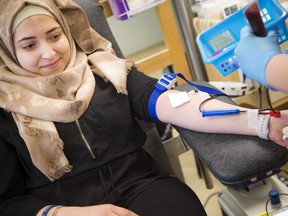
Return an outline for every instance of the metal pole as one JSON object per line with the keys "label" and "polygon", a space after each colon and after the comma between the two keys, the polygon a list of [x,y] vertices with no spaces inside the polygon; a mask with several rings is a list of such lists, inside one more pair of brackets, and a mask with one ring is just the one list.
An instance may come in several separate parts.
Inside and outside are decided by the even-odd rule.
{"label": "metal pole", "polygon": [[174,3],[173,4],[179,23],[182,33],[183,39],[184,41],[187,54],[187,58],[190,70],[191,70],[192,77],[194,81],[208,81],[208,79],[204,63],[203,62],[202,58],[197,46],[196,41],[196,33],[193,27],[192,21],[195,16],[192,11],[191,6],[190,0],[170,0]]}

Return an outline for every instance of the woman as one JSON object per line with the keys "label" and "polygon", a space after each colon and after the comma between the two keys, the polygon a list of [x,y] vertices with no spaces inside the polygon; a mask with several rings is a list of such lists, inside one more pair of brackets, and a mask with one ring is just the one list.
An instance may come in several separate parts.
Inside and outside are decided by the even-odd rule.
{"label": "woman", "polygon": [[[48,0],[44,1],[32,0],[23,0],[7,1],[1,0],[1,50],[0,89],[1,93],[0,108],[0,162],[1,166],[0,207],[1,215],[53,216],[70,215],[142,215],[207,215],[194,192],[176,178],[160,174],[152,159],[141,147],[145,141],[145,135],[134,118],[153,121],[148,108],[149,99],[157,81],[141,73],[128,61],[116,57],[110,43],[91,29],[82,10],[73,1]],[[172,108],[167,96],[178,92],[170,90],[160,95],[153,108],[157,117],[161,121],[200,131],[257,135],[256,129],[248,127],[247,113],[232,116],[207,118],[203,118],[197,107],[209,96],[195,93],[188,102],[176,109]],[[282,129],[287,123],[287,112],[283,110],[281,118],[270,118],[268,137],[283,146],[287,146],[286,140],[282,140]],[[236,108],[233,106],[214,100],[206,104],[205,109]],[[236,121],[237,125],[233,124],[224,126]]]}

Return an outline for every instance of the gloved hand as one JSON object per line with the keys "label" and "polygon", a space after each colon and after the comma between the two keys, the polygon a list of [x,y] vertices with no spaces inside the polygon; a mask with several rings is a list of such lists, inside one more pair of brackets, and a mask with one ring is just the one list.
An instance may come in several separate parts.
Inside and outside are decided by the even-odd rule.
{"label": "gloved hand", "polygon": [[246,26],[241,29],[241,35],[240,40],[234,52],[237,58],[239,66],[247,77],[260,83],[269,88],[270,88],[266,81],[266,67],[270,59],[281,52],[278,42],[278,32],[275,30],[271,30],[266,37],[258,37],[254,35],[250,26]]}

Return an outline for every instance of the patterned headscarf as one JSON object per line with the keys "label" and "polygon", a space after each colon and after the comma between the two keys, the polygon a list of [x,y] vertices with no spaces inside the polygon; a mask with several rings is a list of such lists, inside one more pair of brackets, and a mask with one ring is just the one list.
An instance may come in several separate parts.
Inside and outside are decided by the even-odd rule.
{"label": "patterned headscarf", "polygon": [[[95,80],[93,76],[93,72],[101,76],[106,80],[111,82],[119,93],[127,94],[126,85],[127,74],[133,63],[126,60],[117,58],[112,48],[111,43],[102,37],[90,27],[87,17],[81,8],[71,0],[0,0],[0,40],[0,107],[11,112],[18,127],[19,133],[25,142],[35,166],[52,181],[71,171],[72,168],[63,152],[63,143],[59,136],[55,126],[53,122],[71,122],[77,120],[85,111],[92,97],[95,87]],[[20,11],[27,5],[35,5],[43,8],[53,15],[62,28],[69,41],[71,48],[71,54],[70,61],[67,67],[63,72],[56,74],[47,76],[43,76],[27,71],[20,66],[17,60],[13,43],[13,23],[15,26],[15,18]]]}

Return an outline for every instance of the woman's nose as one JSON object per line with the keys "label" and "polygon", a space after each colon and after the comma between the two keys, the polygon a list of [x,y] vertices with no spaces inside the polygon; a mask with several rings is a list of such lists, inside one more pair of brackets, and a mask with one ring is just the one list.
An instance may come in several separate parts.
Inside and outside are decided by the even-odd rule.
{"label": "woman's nose", "polygon": [[53,46],[52,46],[48,43],[43,43],[41,47],[42,57],[44,59],[50,59],[54,57],[55,53]]}

